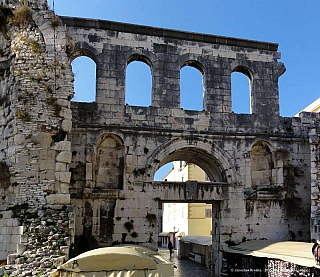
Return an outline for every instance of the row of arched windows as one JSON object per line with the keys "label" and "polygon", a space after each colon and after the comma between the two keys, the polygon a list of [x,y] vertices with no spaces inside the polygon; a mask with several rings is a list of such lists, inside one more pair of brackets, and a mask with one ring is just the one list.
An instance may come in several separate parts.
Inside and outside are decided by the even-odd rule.
{"label": "row of arched windows", "polygon": [[[129,62],[126,71],[126,82],[125,103],[134,106],[151,106],[152,76],[150,65],[142,61],[134,60]],[[186,110],[195,110],[199,111],[203,110],[203,98],[204,94],[203,79],[203,75],[201,71],[192,65],[187,64],[180,70],[180,107]],[[96,64],[92,59],[85,56],[81,56],[74,59],[72,63],[72,68],[75,78],[74,86],[75,90],[75,95],[72,101],[83,102],[94,102],[96,91]],[[250,113],[250,81],[247,72],[236,68],[231,77],[232,111],[236,113]]]}

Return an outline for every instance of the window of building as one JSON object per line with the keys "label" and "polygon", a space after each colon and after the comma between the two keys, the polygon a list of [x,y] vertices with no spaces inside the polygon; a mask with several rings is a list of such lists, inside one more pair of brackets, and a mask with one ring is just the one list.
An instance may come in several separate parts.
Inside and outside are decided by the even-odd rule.
{"label": "window of building", "polygon": [[151,106],[152,102],[152,75],[150,66],[146,63],[141,61],[133,61],[128,64],[126,71],[126,86],[125,103],[129,105],[136,106],[142,106],[147,107]]}
{"label": "window of building", "polygon": [[202,111],[203,109],[204,86],[203,85],[203,75],[200,70],[196,68],[191,64],[183,67],[180,72],[180,107],[186,110],[193,110]]}
{"label": "window of building", "polygon": [[94,102],[96,95],[96,63],[90,58],[86,56],[79,56],[73,60],[71,64],[74,75],[74,88],[75,94],[72,101],[81,102]]}
{"label": "window of building", "polygon": [[235,113],[251,114],[251,80],[252,79],[251,74],[246,68],[240,67],[236,67],[238,68],[235,68],[231,75],[231,87],[232,107],[232,111]]}
{"label": "window of building", "polygon": [[205,209],[205,218],[212,218],[212,209]]}

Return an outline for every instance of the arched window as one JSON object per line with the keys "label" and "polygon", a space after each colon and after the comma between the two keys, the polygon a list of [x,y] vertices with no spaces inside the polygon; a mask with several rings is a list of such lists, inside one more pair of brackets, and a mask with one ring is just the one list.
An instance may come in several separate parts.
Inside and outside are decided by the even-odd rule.
{"label": "arched window", "polygon": [[149,107],[152,103],[152,81],[151,62],[145,58],[137,55],[133,55],[129,60],[126,70],[126,82],[125,103],[129,105]]}
{"label": "arched window", "polygon": [[71,64],[74,75],[74,88],[75,94],[72,101],[81,102],[94,102],[96,95],[96,64],[91,58],[84,56],[79,56],[73,60]]}
{"label": "arched window", "polygon": [[244,67],[239,66],[234,69],[231,75],[231,84],[232,106],[232,111],[235,113],[251,114],[251,85],[252,75],[248,69]]}
{"label": "arched window", "polygon": [[186,110],[193,110],[202,111],[203,109],[204,86],[203,85],[203,71],[201,67],[202,66],[195,62],[186,62],[183,66],[180,72],[180,107]]}

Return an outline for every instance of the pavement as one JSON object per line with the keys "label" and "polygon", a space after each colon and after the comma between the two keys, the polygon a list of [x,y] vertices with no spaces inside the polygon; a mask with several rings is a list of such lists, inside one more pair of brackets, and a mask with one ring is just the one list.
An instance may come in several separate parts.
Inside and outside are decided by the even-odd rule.
{"label": "pavement", "polygon": [[206,267],[198,263],[191,260],[179,260],[177,256],[177,251],[176,249],[170,258],[169,250],[164,248],[159,248],[159,252],[162,257],[166,260],[175,264],[174,273],[174,277],[206,277],[210,276],[208,271]]}

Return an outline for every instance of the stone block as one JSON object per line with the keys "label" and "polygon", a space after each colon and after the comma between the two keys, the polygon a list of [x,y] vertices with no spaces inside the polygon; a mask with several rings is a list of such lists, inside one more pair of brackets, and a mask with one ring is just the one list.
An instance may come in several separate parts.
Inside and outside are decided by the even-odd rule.
{"label": "stone block", "polygon": [[72,127],[72,121],[68,119],[66,119],[62,121],[62,125],[61,125],[63,130],[66,132],[70,132]]}
{"label": "stone block", "polygon": [[69,204],[70,202],[70,195],[68,194],[53,194],[46,196],[46,198],[47,204],[51,205],[60,204],[64,205],[65,204]]}
{"label": "stone block", "polygon": [[70,184],[68,183],[61,183],[59,184],[59,188],[58,192],[64,194],[70,193],[69,192],[69,188]]}
{"label": "stone block", "polygon": [[37,134],[33,135],[32,140],[33,141],[36,143],[40,144],[40,147],[43,149],[48,149],[50,146],[52,142],[52,138],[50,134],[48,133],[39,133],[41,134]]}
{"label": "stone block", "polygon": [[86,163],[86,180],[91,180],[93,179],[92,170],[92,163]]}
{"label": "stone block", "polygon": [[54,174],[54,170],[46,170],[42,176],[44,179],[45,180],[54,180],[55,176]]}
{"label": "stone block", "polygon": [[69,108],[70,106],[70,101],[63,99],[57,99],[57,104],[63,107]]}
{"label": "stone block", "polygon": [[44,170],[54,170],[55,168],[55,161],[53,160],[43,160],[41,163],[40,161],[39,168],[41,171]]}
{"label": "stone block", "polygon": [[12,242],[10,243],[16,244],[20,243],[20,235],[11,235],[10,241]]}
{"label": "stone block", "polygon": [[72,115],[71,110],[66,108],[62,108],[60,112],[59,111],[59,115],[67,119],[71,119],[72,117]]}
{"label": "stone block", "polygon": [[57,267],[61,265],[65,262],[65,256],[59,256],[61,257],[53,258],[52,261],[53,266]]}
{"label": "stone block", "polygon": [[132,164],[132,155],[127,155],[126,158],[126,162],[127,166],[131,166]]}
{"label": "stone block", "polygon": [[70,151],[71,147],[71,142],[69,141],[60,141],[56,143],[50,148],[58,151]]}
{"label": "stone block", "polygon": [[16,134],[14,137],[14,141],[16,145],[20,145],[25,143],[25,136],[21,134]]}
{"label": "stone block", "polygon": [[69,246],[60,246],[60,251],[66,255],[68,256],[69,254]]}
{"label": "stone block", "polygon": [[6,232],[6,234],[13,234],[14,230],[14,227],[10,226],[6,227],[5,226]]}
{"label": "stone block", "polygon": [[21,243],[27,243],[28,241],[28,236],[24,235],[21,235],[20,240]]}
{"label": "stone block", "polygon": [[72,153],[69,151],[63,151],[61,152],[56,156],[56,160],[57,162],[70,163],[72,158]]}
{"label": "stone block", "polygon": [[[0,260],[6,260],[8,255],[7,251],[1,251],[0,249]],[[0,276],[4,275],[5,269],[4,267],[0,267]]]}
{"label": "stone block", "polygon": [[70,183],[71,176],[71,172],[56,172],[55,175],[56,180],[63,183]]}
{"label": "stone block", "polygon": [[66,163],[57,162],[55,165],[55,168],[56,172],[65,172],[67,169]]}
{"label": "stone block", "polygon": [[17,244],[7,243],[7,251],[13,253],[17,251]]}

